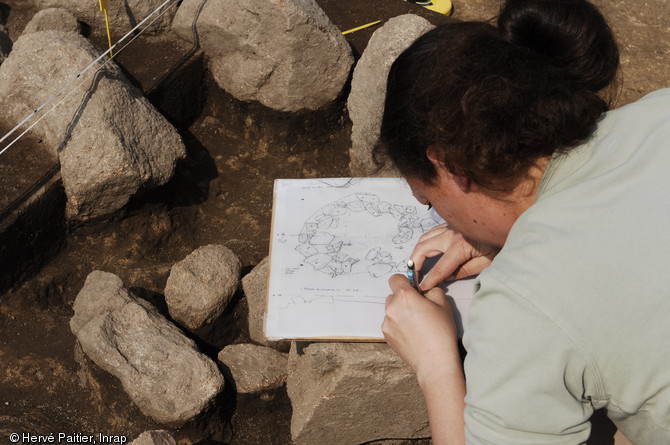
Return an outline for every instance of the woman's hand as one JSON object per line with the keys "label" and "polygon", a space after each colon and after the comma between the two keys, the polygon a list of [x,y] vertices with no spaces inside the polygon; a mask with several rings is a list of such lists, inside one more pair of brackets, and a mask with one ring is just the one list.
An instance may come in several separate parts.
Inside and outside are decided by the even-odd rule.
{"label": "woman's hand", "polygon": [[[415,372],[420,381],[423,376],[439,375],[443,370],[457,366],[460,370],[460,361],[457,343],[457,334],[451,307],[444,292],[438,288],[434,288],[422,295],[411,286],[405,276],[397,274],[389,278],[389,284],[393,293],[386,298],[386,316],[382,328],[386,341]],[[457,364],[448,362],[458,360]]]}
{"label": "woman's hand", "polygon": [[410,286],[408,279],[402,275],[393,275],[388,281],[393,293],[386,300],[386,316],[382,325],[382,330],[387,342],[415,372],[427,406],[432,439],[435,445],[465,445],[464,400],[466,392],[465,381],[458,346],[456,329],[451,308],[443,291],[438,288],[432,289],[422,295]]}
{"label": "woman's hand", "polygon": [[470,240],[459,233],[449,228],[448,224],[442,224],[425,233],[419,240],[410,257],[416,265],[417,270],[421,270],[426,259],[442,254],[442,256],[422,279],[420,285],[422,290],[431,289],[443,281],[459,279],[478,274],[491,264],[492,260],[501,249]]}

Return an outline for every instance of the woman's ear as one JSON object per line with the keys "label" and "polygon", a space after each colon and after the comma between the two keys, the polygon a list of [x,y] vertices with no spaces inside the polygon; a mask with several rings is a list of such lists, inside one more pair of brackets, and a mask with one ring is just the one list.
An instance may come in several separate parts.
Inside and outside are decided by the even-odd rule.
{"label": "woman's ear", "polygon": [[435,168],[439,171],[440,168],[445,168],[445,165],[441,155],[442,155],[441,151],[437,147],[436,145],[430,145],[426,150],[426,154],[428,158]]}
{"label": "woman's ear", "polygon": [[433,165],[437,172],[438,176],[442,177],[447,180],[452,182],[457,185],[460,190],[464,193],[470,193],[472,186],[472,181],[467,177],[454,174],[447,170],[446,166],[442,158],[442,154],[439,148],[435,145],[431,145],[426,150],[426,154],[428,158]]}

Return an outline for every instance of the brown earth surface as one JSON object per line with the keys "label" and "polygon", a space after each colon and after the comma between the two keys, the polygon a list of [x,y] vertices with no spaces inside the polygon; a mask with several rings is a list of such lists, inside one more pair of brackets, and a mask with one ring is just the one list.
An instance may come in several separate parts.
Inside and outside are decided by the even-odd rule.
{"label": "brown earth surface", "polygon": [[[343,98],[324,111],[296,114],[276,113],[256,103],[241,103],[214,85],[205,75],[175,79],[198,84],[183,86],[194,90],[203,101],[177,105],[159,91],[184,60],[190,70],[204,65],[186,44],[177,44],[164,37],[140,37],[120,53],[116,59],[128,76],[178,127],[187,146],[189,158],[180,164],[174,179],[167,186],[133,200],[124,214],[112,220],[68,228],[65,242],[45,264],[0,296],[0,444],[6,443],[11,432],[39,434],[59,433],[118,434],[134,438],[144,430],[162,428],[135,408],[117,380],[96,367],[82,355],[69,328],[73,302],[88,273],[96,269],[115,273],[135,292],[160,304],[170,267],[199,246],[214,243],[226,245],[240,257],[246,273],[268,254],[273,178],[349,176],[350,123]],[[622,47],[623,86],[618,104],[628,103],[657,88],[670,86],[670,22],[668,0],[638,1],[596,1],[610,21]],[[258,395],[240,396],[229,394],[216,421],[209,419],[172,431],[181,443],[290,444],[290,404],[284,388]],[[418,13],[436,23],[449,19],[400,0],[320,0],[321,7],[341,30],[408,12]],[[213,357],[224,345],[248,341],[245,300],[240,292],[231,307],[199,342],[203,351]],[[22,192],[53,166],[44,160],[34,161],[35,174],[16,166],[23,161],[20,144],[2,157],[3,195]],[[0,5],[13,41],[36,11],[31,0],[8,0]],[[498,0],[454,0],[454,19],[488,19],[496,15]],[[358,58],[375,27],[348,35]],[[591,443],[612,444],[613,428],[605,421]],[[106,42],[99,24],[91,24],[91,38],[104,49]],[[18,186],[22,177],[27,184]]]}

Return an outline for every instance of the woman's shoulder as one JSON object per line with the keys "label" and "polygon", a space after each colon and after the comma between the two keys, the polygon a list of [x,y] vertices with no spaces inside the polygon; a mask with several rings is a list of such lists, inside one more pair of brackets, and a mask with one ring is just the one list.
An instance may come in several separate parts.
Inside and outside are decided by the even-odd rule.
{"label": "woman's shoulder", "polygon": [[646,94],[637,100],[606,112],[595,133],[596,139],[613,134],[625,133],[626,138],[641,138],[648,141],[649,134],[661,128],[666,128],[670,131],[670,88],[664,88]]}
{"label": "woman's shoulder", "polygon": [[670,87],[664,88],[653,91],[646,94],[637,100],[633,102],[626,104],[621,107],[616,109],[621,109],[632,108],[637,106],[648,107],[646,106],[652,107],[659,104],[663,104],[670,105]]}

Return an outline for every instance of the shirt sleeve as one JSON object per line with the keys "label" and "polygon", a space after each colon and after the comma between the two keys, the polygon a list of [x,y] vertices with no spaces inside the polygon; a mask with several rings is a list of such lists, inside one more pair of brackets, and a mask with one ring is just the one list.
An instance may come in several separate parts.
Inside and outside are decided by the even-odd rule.
{"label": "shirt sleeve", "polygon": [[465,371],[467,386],[465,419],[467,444],[516,445],[524,444],[535,445],[551,444],[570,445],[586,443],[590,434],[590,419],[593,409],[585,390],[585,381],[589,379],[589,366],[581,347],[575,343],[574,336],[566,334],[566,326],[551,314],[534,304],[518,289],[513,290],[490,274],[481,274],[480,287],[471,306],[463,344],[466,348]]}

